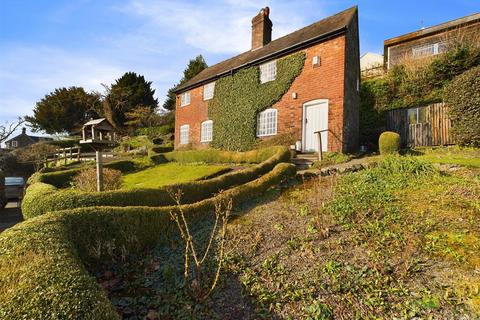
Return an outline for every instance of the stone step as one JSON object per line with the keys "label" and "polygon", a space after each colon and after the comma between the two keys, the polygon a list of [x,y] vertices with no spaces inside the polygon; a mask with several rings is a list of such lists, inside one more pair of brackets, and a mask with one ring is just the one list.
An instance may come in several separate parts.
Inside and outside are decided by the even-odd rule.
{"label": "stone step", "polygon": [[307,159],[311,161],[317,161],[318,159],[318,154],[316,153],[314,153],[300,154],[302,153],[295,155],[295,158],[300,159]]}

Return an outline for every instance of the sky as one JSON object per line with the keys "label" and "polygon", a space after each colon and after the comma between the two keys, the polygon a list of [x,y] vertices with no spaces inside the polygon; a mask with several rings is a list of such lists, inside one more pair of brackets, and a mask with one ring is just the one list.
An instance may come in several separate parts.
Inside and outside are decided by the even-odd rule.
{"label": "sky", "polygon": [[270,6],[270,17],[273,23],[273,40],[352,6],[358,5],[361,53],[370,52],[383,53],[383,40],[467,15],[480,12],[480,0],[405,0],[401,1],[371,0],[358,1],[342,0],[218,0],[212,1],[118,0],[0,0],[0,124],[13,120],[20,116],[31,115],[36,102],[58,87],[81,86],[88,91],[103,91],[102,84],[111,84],[125,72],[132,71],[144,75],[156,91],[156,96],[162,104],[168,89],[178,82],[189,60],[201,53],[209,64],[211,65],[250,49],[251,37],[251,19],[264,6]]}

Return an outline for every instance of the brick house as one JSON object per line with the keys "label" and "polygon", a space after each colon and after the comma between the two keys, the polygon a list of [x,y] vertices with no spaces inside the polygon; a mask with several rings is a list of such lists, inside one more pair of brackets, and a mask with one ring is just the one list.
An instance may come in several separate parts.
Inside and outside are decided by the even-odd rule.
{"label": "brick house", "polygon": [[463,41],[473,41],[479,44],[480,40],[480,13],[470,15],[430,27],[421,29],[413,32],[388,39],[384,41],[384,64],[387,69],[409,58],[417,59],[430,57],[441,53],[447,51],[449,42],[454,40]]}
{"label": "brick house", "polygon": [[284,95],[273,106],[257,114],[257,138],[267,139],[280,134],[292,134],[303,152],[314,152],[319,150],[318,131],[329,130],[322,133],[322,149],[326,151],[351,152],[357,150],[358,138],[360,69],[359,60],[358,11],[356,6],[275,40],[271,41],[272,22],[269,17],[269,8],[265,7],[252,20],[252,46],[251,50],[207,68],[189,81],[174,90],[177,95],[175,121],[175,148],[190,144],[194,148],[207,147],[215,134],[215,125],[208,117],[209,100],[215,95],[215,80],[233,74],[242,68],[253,67],[260,68],[260,83],[276,80],[276,60],[303,51],[306,57],[303,68]]}
{"label": "brick house", "polygon": [[26,132],[26,128],[22,128],[22,133],[6,141],[5,142],[6,149],[15,149],[25,147],[39,142],[46,141],[50,141],[54,140],[52,138],[35,136],[28,135]]}

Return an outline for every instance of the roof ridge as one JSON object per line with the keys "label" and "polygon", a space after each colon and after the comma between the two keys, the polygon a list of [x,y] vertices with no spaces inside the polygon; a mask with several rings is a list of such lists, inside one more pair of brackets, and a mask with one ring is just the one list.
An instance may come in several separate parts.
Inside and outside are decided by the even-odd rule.
{"label": "roof ridge", "polygon": [[[266,45],[256,50],[248,50],[232,57],[221,61],[208,67],[188,81],[177,86],[174,91],[179,91],[195,85],[201,82],[215,77],[230,70],[241,68],[244,64],[230,68],[204,78],[202,76],[210,71],[214,68],[240,58],[249,54],[256,52],[260,52],[263,50],[270,48],[296,34],[300,34],[316,26],[328,23],[329,21],[333,21],[340,16],[350,14],[345,25],[346,26],[351,20],[358,9],[356,5],[332,15],[326,17],[318,21],[312,23],[306,26],[273,40]],[[268,53],[255,59],[251,59],[250,62],[267,57],[284,49],[287,47],[282,47],[269,54]],[[304,40],[310,40],[309,38]],[[300,43],[298,42],[294,44]]]}

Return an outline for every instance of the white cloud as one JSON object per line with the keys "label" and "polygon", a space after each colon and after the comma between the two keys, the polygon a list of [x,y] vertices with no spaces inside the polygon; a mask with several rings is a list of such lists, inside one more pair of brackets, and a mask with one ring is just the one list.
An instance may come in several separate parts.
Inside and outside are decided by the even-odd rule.
{"label": "white cloud", "polygon": [[144,38],[154,37],[160,33],[174,35],[177,42],[181,41],[192,47],[215,54],[234,54],[249,50],[251,41],[251,19],[262,7],[269,5],[272,11],[270,16],[274,23],[273,32],[273,38],[277,38],[302,27],[307,24],[305,18],[302,14],[306,3],[301,1],[291,1],[287,2],[277,1],[243,1],[225,0],[193,2],[140,0],[133,0],[126,6],[119,9],[124,12],[144,19],[146,28],[134,31],[130,36]]}
{"label": "white cloud", "polygon": [[122,68],[100,60],[93,57],[83,56],[72,52],[68,52],[61,49],[48,47],[36,47],[16,46],[14,47],[2,48],[0,76],[0,120],[6,120],[19,115],[30,114],[36,102],[46,94],[59,87],[81,86],[88,90],[101,90],[101,83],[110,83],[123,72]]}

